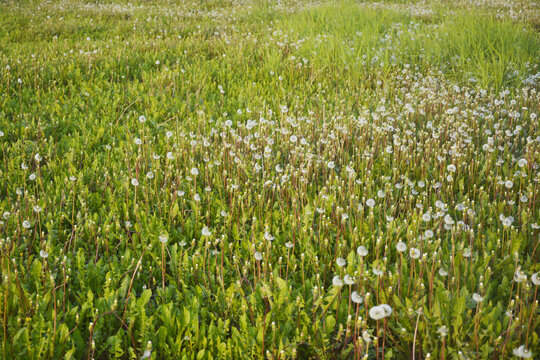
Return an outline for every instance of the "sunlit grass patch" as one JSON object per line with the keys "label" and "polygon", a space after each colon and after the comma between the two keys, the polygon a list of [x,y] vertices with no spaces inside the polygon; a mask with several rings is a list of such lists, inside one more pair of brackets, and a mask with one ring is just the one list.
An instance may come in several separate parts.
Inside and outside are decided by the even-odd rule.
{"label": "sunlit grass patch", "polygon": [[[361,68],[370,65],[380,65],[384,68],[408,64],[413,66],[417,65],[424,69],[441,70],[449,77],[459,82],[477,82],[480,86],[500,88],[511,85],[516,86],[538,67],[540,38],[528,26],[507,21],[500,21],[486,15],[470,15],[463,13],[455,13],[451,15],[438,15],[438,20],[427,23],[418,20],[412,14],[379,8],[374,8],[345,2],[345,6],[333,4],[306,10],[298,14],[294,14],[282,23],[282,27],[295,30],[300,38],[305,35],[325,45],[319,48],[318,58],[321,63],[335,63],[346,62],[348,66],[353,64]],[[307,42],[305,53],[315,50],[320,46],[312,41]]]}

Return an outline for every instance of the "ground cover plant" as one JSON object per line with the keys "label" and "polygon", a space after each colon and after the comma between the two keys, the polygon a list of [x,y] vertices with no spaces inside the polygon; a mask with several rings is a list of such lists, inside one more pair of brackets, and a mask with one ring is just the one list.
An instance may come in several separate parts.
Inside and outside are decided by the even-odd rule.
{"label": "ground cover plant", "polygon": [[539,171],[540,155],[540,66],[539,4],[534,1],[307,1],[207,0],[185,1],[63,1],[5,1],[0,4],[0,351],[4,359],[487,359],[534,358],[540,355],[538,294],[540,243]]}

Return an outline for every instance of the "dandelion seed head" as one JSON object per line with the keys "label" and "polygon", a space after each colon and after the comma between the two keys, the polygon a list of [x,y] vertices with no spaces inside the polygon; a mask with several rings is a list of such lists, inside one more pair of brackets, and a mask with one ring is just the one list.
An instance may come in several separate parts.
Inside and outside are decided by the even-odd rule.
{"label": "dandelion seed head", "polygon": [[479,303],[483,301],[484,299],[484,297],[477,293],[473,293],[472,297],[475,302]]}
{"label": "dandelion seed head", "polygon": [[369,314],[370,318],[374,320],[379,320],[383,319],[386,315],[386,313],[385,309],[381,306],[375,306],[371,308],[370,307]]}
{"label": "dandelion seed head", "polygon": [[362,257],[364,257],[368,255],[368,251],[366,247],[362,246],[359,246],[357,249],[357,254]]}
{"label": "dandelion seed head", "polygon": [[404,242],[400,240],[397,244],[396,247],[397,251],[401,253],[405,251],[406,251],[407,247],[405,243]]}
{"label": "dandelion seed head", "polygon": [[359,295],[357,291],[353,291],[351,295],[351,300],[356,304],[360,304],[364,301],[363,300],[362,296]]}
{"label": "dandelion seed head", "polygon": [[412,247],[409,252],[411,258],[414,259],[418,259],[421,255],[421,253],[419,249]]}
{"label": "dandelion seed head", "polygon": [[531,351],[524,346],[526,345],[522,345],[515,349],[513,349],[513,354],[518,357],[522,358],[527,359],[531,358],[533,355]]}
{"label": "dandelion seed head", "polygon": [[343,283],[341,279],[341,278],[337,275],[333,277],[332,281],[332,285],[336,287],[342,287],[343,285]]}

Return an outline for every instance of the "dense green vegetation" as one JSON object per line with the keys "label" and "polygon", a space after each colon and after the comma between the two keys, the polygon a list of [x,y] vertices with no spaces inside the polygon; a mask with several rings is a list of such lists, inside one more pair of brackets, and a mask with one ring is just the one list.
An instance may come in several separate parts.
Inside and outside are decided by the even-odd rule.
{"label": "dense green vegetation", "polygon": [[351,1],[114,1],[86,2],[68,0],[43,2],[9,1],[0,3],[0,353],[4,359],[265,359],[484,359],[531,358],[540,354],[538,291],[540,264],[540,134],[538,118],[540,111],[540,4],[523,0],[511,5],[493,0],[355,2]]}

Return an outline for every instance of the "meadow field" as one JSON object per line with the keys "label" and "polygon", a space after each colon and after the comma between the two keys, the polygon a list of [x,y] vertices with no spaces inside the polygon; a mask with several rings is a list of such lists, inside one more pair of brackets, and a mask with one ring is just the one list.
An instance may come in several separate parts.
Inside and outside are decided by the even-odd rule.
{"label": "meadow field", "polygon": [[540,209],[540,2],[533,0],[314,1],[308,0],[177,0],[23,1],[0,1],[0,354],[2,359],[427,359],[539,359]]}

